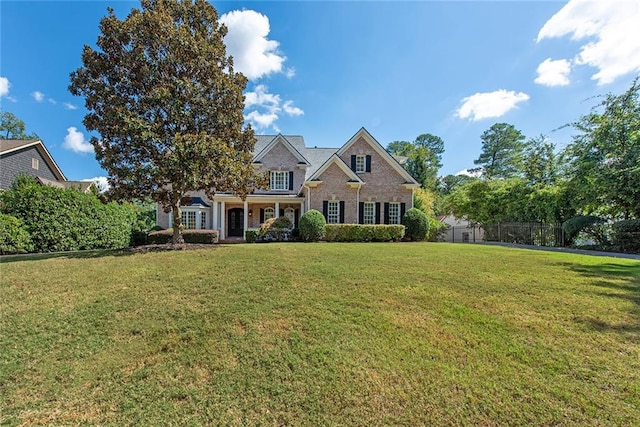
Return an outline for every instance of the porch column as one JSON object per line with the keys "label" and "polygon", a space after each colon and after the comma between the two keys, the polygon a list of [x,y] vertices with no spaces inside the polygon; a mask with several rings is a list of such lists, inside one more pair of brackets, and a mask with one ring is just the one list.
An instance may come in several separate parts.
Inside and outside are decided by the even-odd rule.
{"label": "porch column", "polygon": [[244,203],[244,210],[243,215],[244,213],[243,228],[243,233],[242,238],[244,239],[246,235],[246,232],[248,228],[248,201],[245,200]]}
{"label": "porch column", "polygon": [[275,211],[274,213],[276,218],[280,216],[279,204],[280,203],[276,201],[275,204]]}
{"label": "porch column", "polygon": [[224,240],[226,237],[226,228],[225,224],[226,216],[225,202],[223,200],[221,203],[220,223],[219,238],[220,240]]}
{"label": "porch column", "polygon": [[300,216],[302,216],[305,212],[305,204],[304,202],[300,202]]}
{"label": "porch column", "polygon": [[218,202],[214,201],[212,205],[212,217],[211,228],[213,229],[217,229],[219,230],[218,207]]}

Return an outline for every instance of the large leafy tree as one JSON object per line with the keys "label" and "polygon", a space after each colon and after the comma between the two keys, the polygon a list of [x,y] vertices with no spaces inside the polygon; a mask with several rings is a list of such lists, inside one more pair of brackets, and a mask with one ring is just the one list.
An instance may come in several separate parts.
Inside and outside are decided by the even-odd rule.
{"label": "large leafy tree", "polygon": [[444,152],[444,141],[439,137],[428,133],[419,135],[414,142],[402,141],[395,141],[388,144],[387,151],[394,155],[407,157],[404,167],[423,187],[432,191],[436,191],[437,181],[437,175],[439,170],[442,166],[442,155]]}
{"label": "large leafy tree", "polygon": [[137,199],[148,197],[161,204],[166,212],[173,211],[174,243],[183,242],[181,202],[189,191],[204,190],[211,198],[215,192],[231,192],[244,198],[254,186],[265,184],[255,173],[252,164],[252,151],[256,141],[252,128],[243,126],[244,89],[248,80],[234,69],[232,58],[227,56],[223,39],[227,32],[226,26],[219,24],[217,10],[207,0],[142,0],[140,9],[133,9],[126,19],[119,21],[111,8],[100,22],[101,33],[97,41],[98,50],[85,46],[82,55],[82,66],[71,74],[70,91],[75,95],[83,95],[88,112],[83,122],[88,130],[98,132],[101,136],[90,138],[98,161],[108,171],[113,194],[116,198]]}
{"label": "large leafy tree", "polygon": [[522,158],[525,147],[525,136],[511,124],[503,123],[496,123],[483,133],[481,137],[482,143],[482,150],[478,159],[474,160],[474,164],[479,165],[483,172],[483,176],[488,179],[495,178],[513,178],[521,175],[522,171]]}
{"label": "large leafy tree", "polygon": [[594,107],[590,113],[581,117],[573,126],[580,132],[573,140],[564,153],[570,164],[569,171],[572,188],[576,191],[582,212],[589,214],[594,212],[627,219],[640,218],[640,81],[637,77],[626,92],[619,95],[607,94],[599,105]]}
{"label": "large leafy tree", "polygon": [[553,184],[557,181],[559,174],[559,166],[557,157],[555,153],[555,146],[545,135],[541,135],[530,139],[526,142],[523,157],[522,167],[524,176],[531,185],[549,185]]}
{"label": "large leafy tree", "polygon": [[25,131],[25,123],[19,118],[12,113],[3,111],[4,112],[0,112],[0,137],[4,139],[11,139],[22,140],[39,138],[34,134],[27,134]]}

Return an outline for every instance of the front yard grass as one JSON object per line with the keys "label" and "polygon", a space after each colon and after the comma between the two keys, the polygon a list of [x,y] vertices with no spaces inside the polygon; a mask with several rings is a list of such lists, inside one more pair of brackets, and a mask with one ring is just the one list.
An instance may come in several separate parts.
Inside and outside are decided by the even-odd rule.
{"label": "front yard grass", "polygon": [[0,266],[0,425],[50,424],[166,425],[640,425],[640,265],[639,261],[476,245],[432,244],[282,244],[220,246],[205,250],[128,254],[112,252],[56,257],[5,258]]}

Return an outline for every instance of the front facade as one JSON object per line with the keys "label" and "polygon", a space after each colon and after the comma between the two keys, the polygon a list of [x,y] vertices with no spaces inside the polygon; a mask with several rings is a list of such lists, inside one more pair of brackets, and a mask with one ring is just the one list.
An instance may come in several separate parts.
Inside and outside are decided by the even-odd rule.
{"label": "front facade", "polygon": [[[306,147],[302,136],[258,135],[254,153],[254,166],[259,173],[269,173],[269,190],[257,189],[244,200],[229,194],[217,194],[210,201],[203,192],[192,193],[183,207],[183,226],[187,228],[219,230],[221,239],[244,238],[247,229],[257,228],[269,218],[287,216],[297,228],[301,215],[313,208],[323,213],[328,223],[395,224],[399,224],[405,211],[413,206],[413,189],[420,186],[402,167],[363,127],[340,148],[328,148]],[[171,215],[158,208],[158,225],[164,228],[172,227]]]}

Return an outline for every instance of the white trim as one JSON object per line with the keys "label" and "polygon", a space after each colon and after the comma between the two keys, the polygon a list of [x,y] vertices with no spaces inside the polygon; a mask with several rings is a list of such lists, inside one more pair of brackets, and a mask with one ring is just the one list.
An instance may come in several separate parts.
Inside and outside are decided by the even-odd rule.
{"label": "white trim", "polygon": [[255,163],[260,162],[263,157],[280,142],[301,162],[305,164],[306,166],[310,166],[309,161],[288,141],[284,135],[278,134],[262,151],[255,156],[253,162]]}
{"label": "white trim", "polygon": [[420,185],[398,162],[393,156],[389,154],[375,138],[363,127],[353,136],[353,137],[338,150],[336,154],[339,156],[343,155],[354,143],[362,137],[378,154],[382,157],[406,180],[408,184]]}
{"label": "white trim", "polygon": [[315,182],[312,180],[320,176],[327,170],[329,166],[335,163],[353,182],[363,183],[359,176],[354,172],[351,169],[337,154],[333,154],[307,181],[307,184]]}

